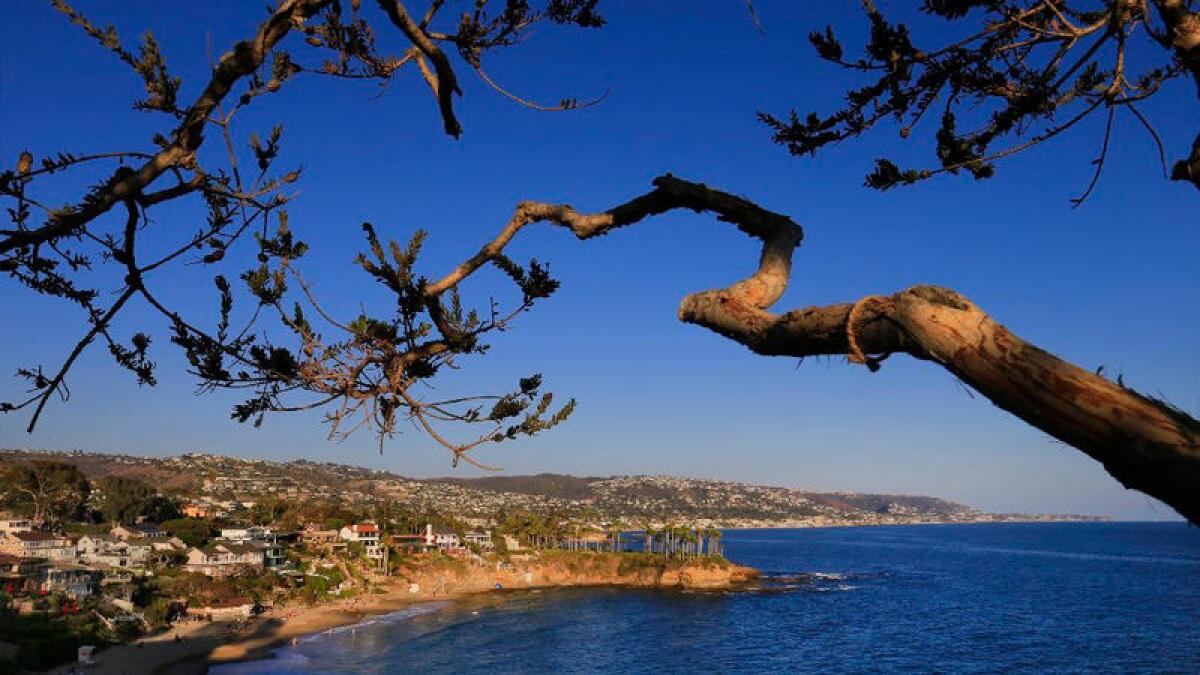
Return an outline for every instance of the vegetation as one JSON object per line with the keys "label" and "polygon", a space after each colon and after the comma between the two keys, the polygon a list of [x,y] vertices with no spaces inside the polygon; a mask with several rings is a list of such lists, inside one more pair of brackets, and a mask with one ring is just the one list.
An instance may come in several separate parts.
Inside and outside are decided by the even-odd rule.
{"label": "vegetation", "polygon": [[28,464],[10,465],[0,479],[0,493],[3,497],[3,507],[20,515],[31,518],[36,526],[54,526],[64,521],[82,519],[91,487],[84,475],[72,464],[50,461],[35,461]]}

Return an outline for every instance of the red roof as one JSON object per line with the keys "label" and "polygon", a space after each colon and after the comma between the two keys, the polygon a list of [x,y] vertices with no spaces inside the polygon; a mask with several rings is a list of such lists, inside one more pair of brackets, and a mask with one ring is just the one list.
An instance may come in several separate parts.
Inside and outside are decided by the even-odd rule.
{"label": "red roof", "polygon": [[377,525],[373,523],[363,523],[350,526],[352,531],[360,533],[375,533],[379,531]]}

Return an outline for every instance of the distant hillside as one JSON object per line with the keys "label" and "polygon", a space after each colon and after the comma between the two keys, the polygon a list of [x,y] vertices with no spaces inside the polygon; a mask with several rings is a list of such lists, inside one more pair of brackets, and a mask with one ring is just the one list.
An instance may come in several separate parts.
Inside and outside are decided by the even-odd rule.
{"label": "distant hillside", "polygon": [[501,514],[521,510],[632,524],[647,522],[689,521],[741,527],[786,525],[891,524],[918,522],[973,522],[1003,520],[1060,519],[1055,516],[1009,516],[981,513],[968,506],[935,497],[858,493],[821,493],[789,488],[664,476],[577,477],[550,473],[526,476],[447,477],[415,480],[388,472],[332,463],[303,460],[275,462],[194,453],[170,457],[145,457],[106,454],[0,450],[0,472],[8,464],[48,459],[73,463],[93,481],[111,474],[133,476],[185,498],[210,497],[255,500],[273,495],[286,499],[331,499],[368,506],[386,503],[424,512],[437,512],[486,521]]}
{"label": "distant hillside", "polygon": [[519,476],[489,476],[473,478],[440,477],[425,480],[430,483],[445,483],[461,485],[466,487],[497,492],[507,492],[530,495],[539,495],[564,499],[585,499],[592,496],[591,485],[602,478],[583,478],[560,474],[543,473],[535,475]]}

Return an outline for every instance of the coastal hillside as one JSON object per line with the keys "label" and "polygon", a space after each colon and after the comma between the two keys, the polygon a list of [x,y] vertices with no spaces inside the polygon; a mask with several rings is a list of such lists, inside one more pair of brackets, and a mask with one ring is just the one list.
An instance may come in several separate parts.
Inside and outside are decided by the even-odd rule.
{"label": "coastal hillside", "polygon": [[724,527],[754,527],[931,522],[977,522],[1076,519],[1068,516],[987,513],[937,497],[843,492],[819,492],[782,487],[680,477],[650,476],[579,477],[558,474],[417,479],[356,466],[300,460],[279,462],[204,454],[152,457],[100,453],[0,450],[0,472],[8,465],[49,459],[76,465],[91,481],[111,475],[137,477],[167,492],[256,501],[274,496],[282,499],[335,498],[345,503],[388,504],[419,511],[447,513],[470,519],[493,520],[506,513],[522,511],[631,523],[680,521],[701,522]]}

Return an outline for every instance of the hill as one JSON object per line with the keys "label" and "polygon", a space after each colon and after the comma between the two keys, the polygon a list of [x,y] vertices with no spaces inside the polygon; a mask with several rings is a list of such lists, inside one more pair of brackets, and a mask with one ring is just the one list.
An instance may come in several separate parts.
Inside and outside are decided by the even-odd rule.
{"label": "hill", "polygon": [[991,514],[936,497],[842,492],[815,492],[792,488],[680,477],[651,476],[579,477],[549,473],[527,476],[448,477],[416,479],[355,466],[301,460],[278,462],[203,454],[154,457],[91,453],[0,450],[0,472],[7,465],[47,459],[75,464],[93,481],[107,475],[134,476],[187,500],[202,497],[256,501],[273,495],[287,499],[324,498],[365,505],[382,504],[487,521],[501,514],[522,510],[628,523],[686,521],[735,527],[913,523],[920,522],[973,522],[1007,520],[1051,520],[1065,517]]}

